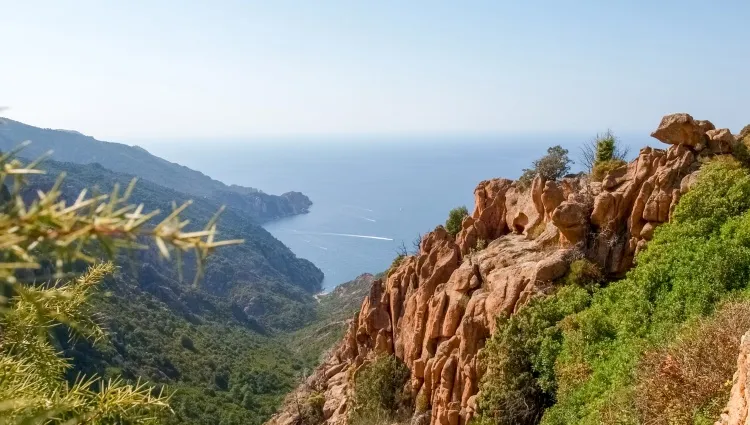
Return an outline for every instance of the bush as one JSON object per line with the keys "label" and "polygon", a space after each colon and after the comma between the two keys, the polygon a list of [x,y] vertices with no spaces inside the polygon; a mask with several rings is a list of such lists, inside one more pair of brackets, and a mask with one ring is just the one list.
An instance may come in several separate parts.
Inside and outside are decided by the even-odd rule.
{"label": "bush", "polygon": [[445,224],[445,228],[451,236],[455,237],[460,231],[462,227],[462,223],[463,219],[469,215],[467,208],[465,206],[461,206],[451,210]]}
{"label": "bush", "polygon": [[748,143],[750,143],[750,125],[745,125],[740,131],[737,136],[737,140],[741,142]]}
{"label": "bush", "polygon": [[[676,208],[671,221],[660,226],[646,249],[636,259],[636,267],[629,272],[626,278],[597,291],[590,306],[583,311],[566,318],[563,342],[555,367],[559,401],[544,414],[542,424],[585,424],[629,423],[634,421],[636,400],[635,378],[642,355],[667,341],[673,340],[683,324],[712,312],[717,304],[735,291],[746,289],[750,280],[750,173],[733,161],[714,161],[703,166],[696,185],[683,197]],[[681,398],[683,411],[702,407],[693,404],[697,398]]]}
{"label": "bush", "polygon": [[734,372],[737,366],[737,355],[742,335],[750,328],[750,302],[733,301],[724,303],[713,316],[698,320],[685,327],[673,341],[661,348],[648,352],[640,363],[636,375],[635,405],[640,419],[645,423],[678,424],[694,424],[702,420],[712,425],[724,408]]}
{"label": "bush", "polygon": [[517,183],[518,187],[522,190],[526,190],[530,187],[532,183],[534,178],[539,174],[533,169],[524,169],[520,177],[518,178]]}
{"label": "bush", "polygon": [[324,423],[325,419],[323,409],[325,402],[325,398],[323,393],[315,391],[310,394],[304,402],[300,404],[299,411],[300,425],[319,425]]}
{"label": "bush", "polygon": [[593,172],[596,165],[602,163],[615,160],[625,162],[629,153],[629,149],[622,146],[619,139],[613,134],[611,130],[607,130],[605,133],[596,135],[596,137],[585,143],[581,148],[581,161],[586,170]]}
{"label": "bush", "polygon": [[532,180],[538,175],[547,181],[552,181],[560,179],[569,172],[570,166],[573,162],[568,155],[568,150],[567,150],[558,145],[547,149],[547,154],[541,158],[534,161],[531,169],[524,169],[522,174],[518,181],[519,186],[523,189],[528,188],[531,184]]}
{"label": "bush", "polygon": [[572,262],[568,271],[564,279],[565,285],[570,285],[579,286],[585,288],[591,288],[596,287],[602,283],[604,278],[602,271],[597,265],[586,259],[580,259]]}
{"label": "bush", "polygon": [[394,259],[388,269],[386,273],[388,277],[392,272],[396,270],[406,257],[406,255],[402,254],[398,254]]}
{"label": "bush", "polygon": [[750,168],[750,150],[747,145],[750,144],[750,133],[743,138],[745,139],[740,139],[736,142],[732,148],[732,154],[741,164],[747,168]]}
{"label": "bush", "polygon": [[627,164],[625,161],[618,159],[605,160],[607,161],[598,162],[594,165],[591,174],[591,179],[596,182],[602,181],[606,175],[610,172]]}
{"label": "bush", "polygon": [[417,395],[415,402],[415,414],[422,414],[428,411],[430,406],[430,402],[427,397],[426,393],[423,388]]}
{"label": "bush", "polygon": [[480,357],[480,366],[486,371],[481,382],[478,403],[478,419],[481,424],[537,424],[545,409],[555,402],[557,388],[554,365],[562,346],[562,320],[569,315],[580,311],[590,304],[591,294],[580,286],[564,286],[553,295],[534,299],[509,318],[501,317],[497,319],[497,330],[487,343]]}
{"label": "bush", "polygon": [[378,357],[370,363],[363,366],[356,374],[354,378],[354,390],[350,415],[350,424],[367,423],[384,420],[395,420],[401,416],[405,416],[409,407],[409,397],[405,390],[405,386],[410,376],[410,372],[404,363],[393,355]]}

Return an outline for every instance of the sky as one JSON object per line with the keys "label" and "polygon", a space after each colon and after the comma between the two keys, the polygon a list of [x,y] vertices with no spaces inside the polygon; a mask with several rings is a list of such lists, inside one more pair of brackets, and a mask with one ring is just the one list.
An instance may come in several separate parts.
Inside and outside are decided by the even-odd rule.
{"label": "sky", "polygon": [[66,0],[0,0],[0,106],[8,107],[4,115],[37,126],[77,130],[104,140],[246,137],[265,135],[370,135],[591,132],[609,128],[622,132],[651,131],[664,113],[685,112],[736,131],[750,121],[750,1],[635,0],[627,1],[433,1],[266,1]]}

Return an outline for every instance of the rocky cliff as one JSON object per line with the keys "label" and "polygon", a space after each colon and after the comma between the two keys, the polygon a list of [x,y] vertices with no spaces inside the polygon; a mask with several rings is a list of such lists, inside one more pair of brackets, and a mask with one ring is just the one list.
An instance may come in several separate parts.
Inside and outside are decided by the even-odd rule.
{"label": "rocky cliff", "polygon": [[[346,423],[352,372],[379,354],[394,354],[410,368],[409,388],[414,399],[427,400],[430,424],[464,425],[473,417],[482,371],[476,359],[486,340],[494,331],[496,317],[501,313],[512,314],[531,297],[544,295],[565,275],[573,259],[586,258],[596,263],[611,277],[620,276],[632,266],[634,256],[651,238],[656,227],[668,220],[678,200],[690,187],[705,158],[730,153],[736,138],[726,129],[716,129],[709,121],[699,121],[684,113],[665,116],[652,136],[670,146],[664,150],[645,147],[632,162],[608,173],[601,182],[591,181],[584,175],[566,177],[558,181],[545,181],[538,176],[527,189],[508,179],[496,179],[480,182],[475,191],[475,207],[472,215],[463,220],[462,229],[455,238],[440,226],[423,238],[419,254],[407,257],[383,279],[375,281],[335,352],[309,379],[309,385],[322,389],[325,395],[324,416],[328,425]],[[270,421],[273,425],[291,424],[297,421],[297,412],[291,403]]]}
{"label": "rocky cliff", "polygon": [[737,364],[737,370],[734,377],[729,400],[727,406],[721,416],[715,425],[745,425],[750,424],[750,387],[747,385],[750,384],[750,331],[742,337]]}

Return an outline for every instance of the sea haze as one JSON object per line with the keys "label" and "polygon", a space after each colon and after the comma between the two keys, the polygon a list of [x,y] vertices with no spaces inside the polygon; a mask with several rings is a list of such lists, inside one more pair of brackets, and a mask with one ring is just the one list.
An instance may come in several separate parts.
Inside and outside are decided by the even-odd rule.
{"label": "sea haze", "polygon": [[[383,271],[389,266],[402,242],[411,251],[413,239],[444,222],[449,210],[462,204],[473,210],[473,190],[481,180],[497,177],[517,178],[524,169],[549,146],[559,144],[569,149],[574,160],[578,155],[578,147],[588,136],[500,136],[490,137],[393,138],[334,140],[311,139],[281,140],[146,142],[140,144],[156,155],[201,171],[226,183],[252,186],[269,193],[279,194],[290,190],[301,191],[310,197],[314,204],[308,214],[282,219],[265,225],[266,229],[290,248],[296,255],[310,260],[325,272],[324,287],[326,291],[365,272],[375,273]],[[623,138],[627,145],[640,147],[650,142],[646,136]]]}

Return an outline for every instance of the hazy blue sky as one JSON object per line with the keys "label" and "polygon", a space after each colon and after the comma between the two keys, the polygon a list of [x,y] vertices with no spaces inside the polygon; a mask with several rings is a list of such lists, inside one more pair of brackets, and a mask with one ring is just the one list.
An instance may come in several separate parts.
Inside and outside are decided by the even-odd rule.
{"label": "hazy blue sky", "polygon": [[38,126],[76,129],[103,139],[206,137],[225,137],[264,134],[528,132],[593,132],[611,127],[620,132],[653,130],[662,114],[683,110],[736,131],[750,119],[750,1],[520,1],[215,1],[0,0],[0,105],[12,107],[5,115]]}

